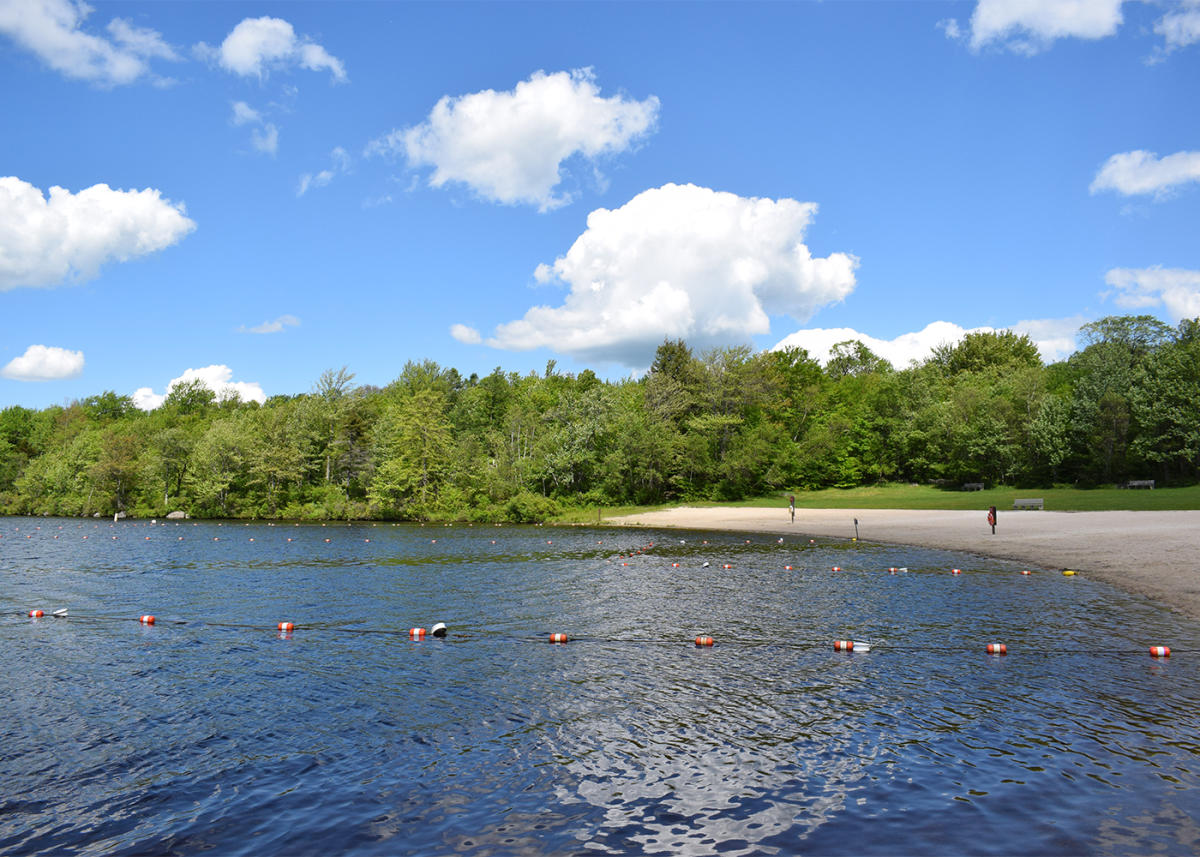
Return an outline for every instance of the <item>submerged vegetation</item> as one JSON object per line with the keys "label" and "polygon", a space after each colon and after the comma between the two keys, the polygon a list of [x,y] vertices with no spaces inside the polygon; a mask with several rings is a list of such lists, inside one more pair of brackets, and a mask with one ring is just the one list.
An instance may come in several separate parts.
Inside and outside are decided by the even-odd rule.
{"label": "submerged vegetation", "polygon": [[1200,475],[1200,318],[1172,328],[1148,316],[1107,317],[1082,328],[1083,349],[1062,362],[1044,366],[1032,341],[1011,332],[975,333],[908,368],[896,369],[857,342],[841,343],[824,368],[800,349],[756,353],[746,347],[719,348],[697,357],[683,341],[664,341],[645,376],[608,383],[589,371],[560,375],[551,360],[543,374],[494,373],[467,377],[428,361],[407,363],[396,380],[384,388],[355,386],[348,370],[326,371],[308,394],[270,397],[263,405],[221,399],[199,382],[176,384],[161,407],[144,413],[112,391],[43,411],[14,406],[0,411],[0,512],[9,514],[110,515],[120,510],[147,517],[180,510],[196,517],[352,519],[542,520],[573,508],[692,501],[735,501],[774,493],[902,482],[959,488],[965,482],[1026,487],[1093,486],[1154,478],[1159,486],[1194,484]]}

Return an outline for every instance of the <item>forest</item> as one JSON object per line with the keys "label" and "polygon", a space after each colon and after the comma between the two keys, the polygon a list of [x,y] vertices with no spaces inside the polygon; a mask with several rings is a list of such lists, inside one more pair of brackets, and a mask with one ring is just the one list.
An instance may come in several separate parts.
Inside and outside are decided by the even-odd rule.
{"label": "forest", "polygon": [[748,498],[808,489],[899,482],[958,487],[968,482],[1025,487],[1066,485],[1087,487],[1153,478],[1161,485],[1195,483],[1200,476],[1200,318],[1169,326],[1149,316],[1109,316],[1082,327],[1079,350],[1063,361],[1044,365],[1032,340],[1009,331],[972,333],[909,367],[894,367],[857,341],[840,343],[824,367],[802,350],[755,351],[748,347],[722,347],[698,355],[683,341],[663,341],[647,373],[607,382],[590,370],[562,375],[551,360],[543,373],[470,375],[426,361],[409,361],[387,387],[356,385],[348,368],[326,370],[307,393],[274,396],[262,404],[220,398],[199,382],[177,384],[159,408],[145,413],[113,391],[39,410],[12,405],[0,412],[0,514],[161,517],[178,510],[192,517],[376,520],[537,521],[569,508]]}

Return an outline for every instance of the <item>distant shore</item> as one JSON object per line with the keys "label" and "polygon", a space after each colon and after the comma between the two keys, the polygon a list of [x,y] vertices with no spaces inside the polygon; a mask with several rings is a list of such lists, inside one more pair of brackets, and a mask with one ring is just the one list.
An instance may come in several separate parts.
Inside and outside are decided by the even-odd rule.
{"label": "distant shore", "polygon": [[984,511],[883,510],[877,509],[796,509],[795,523],[790,523],[786,507],[775,509],[735,507],[684,507],[605,519],[607,524],[768,533],[782,535],[853,538],[856,518],[861,540],[953,550],[1018,561],[1042,568],[1073,570],[1135,594],[1146,596],[1173,610],[1200,620],[1200,511],[1139,511],[1063,512],[999,510],[996,532],[993,536]]}

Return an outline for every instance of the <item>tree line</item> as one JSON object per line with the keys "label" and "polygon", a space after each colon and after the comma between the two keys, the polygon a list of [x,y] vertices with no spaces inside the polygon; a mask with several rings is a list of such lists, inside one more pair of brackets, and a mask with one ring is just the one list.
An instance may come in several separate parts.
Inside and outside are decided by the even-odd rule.
{"label": "tree line", "polygon": [[263,404],[219,398],[199,381],[177,384],[160,407],[145,413],[113,391],[40,411],[13,405],[0,412],[0,513],[15,514],[162,516],[178,509],[195,517],[519,521],[542,520],[565,508],[703,500],[735,500],[781,492],[897,481],[959,486],[966,481],[1029,487],[1065,484],[1091,486],[1147,478],[1181,485],[1200,478],[1200,318],[1171,327],[1149,316],[1113,316],[1083,326],[1082,349],[1063,361],[1044,366],[1031,339],[1010,331],[970,333],[957,344],[939,346],[926,361],[897,369],[856,340],[838,344],[824,367],[800,349],[757,352],[745,346],[718,348],[698,356],[684,341],[665,341],[642,377],[606,382],[590,370],[562,375],[551,360],[543,373],[466,376],[430,361],[408,363],[387,387],[357,385],[348,369],[327,370],[307,394],[273,396]]}

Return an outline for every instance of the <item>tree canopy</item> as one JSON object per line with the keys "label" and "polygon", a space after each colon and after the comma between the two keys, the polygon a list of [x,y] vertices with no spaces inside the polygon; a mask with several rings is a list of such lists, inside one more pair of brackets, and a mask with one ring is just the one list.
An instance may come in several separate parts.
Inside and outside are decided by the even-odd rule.
{"label": "tree canopy", "polygon": [[1200,319],[1169,327],[1146,315],[1104,318],[1084,327],[1085,348],[1061,363],[1044,367],[1030,338],[1007,331],[971,333],[956,345],[939,347],[926,362],[897,370],[858,341],[839,343],[824,368],[801,349],[759,352],[743,346],[715,349],[698,356],[681,340],[664,340],[644,377],[607,382],[590,370],[564,375],[551,360],[542,375],[495,371],[481,378],[427,360],[406,362],[393,382],[382,389],[356,385],[348,367],[326,370],[306,394],[273,397],[263,404],[221,400],[198,381],[175,386],[159,408],[146,412],[112,391],[39,411],[15,406],[0,410],[0,512],[11,514],[109,515],[122,509],[146,517],[180,509],[194,516],[237,517],[535,520],[562,507],[738,499],[771,493],[889,481],[956,483],[981,481],[1024,486],[1109,483],[1145,478],[1184,484],[1200,479]]}

